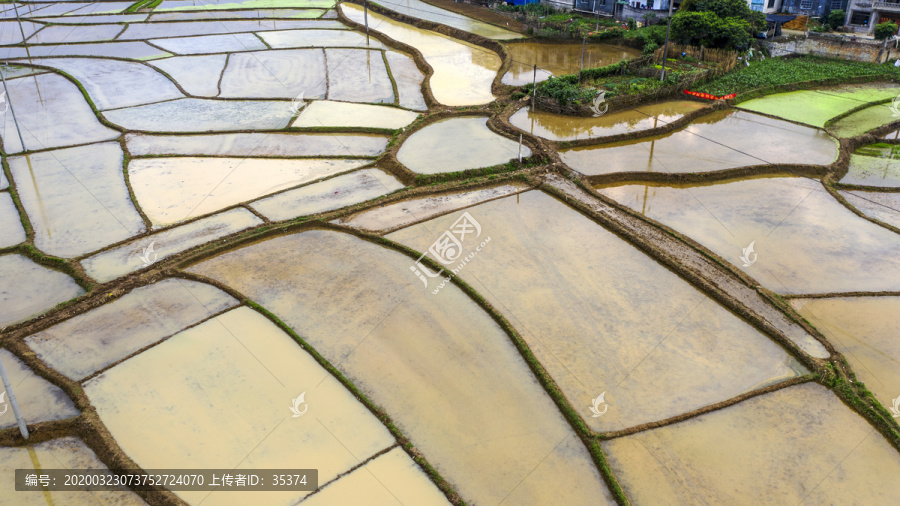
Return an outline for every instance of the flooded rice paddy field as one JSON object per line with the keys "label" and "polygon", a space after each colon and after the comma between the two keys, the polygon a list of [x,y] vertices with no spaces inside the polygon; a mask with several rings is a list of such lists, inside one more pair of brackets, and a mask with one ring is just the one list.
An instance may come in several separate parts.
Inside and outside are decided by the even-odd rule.
{"label": "flooded rice paddy field", "polygon": [[[584,68],[594,68],[608,65],[639,56],[640,52],[632,48],[607,44],[586,44],[583,49],[581,44],[555,44],[527,42],[506,45],[513,61],[509,69],[502,79],[503,84],[519,86],[538,81],[543,81],[552,76],[558,76],[576,73],[581,69],[583,52]],[[536,74],[533,66],[537,66]]]}
{"label": "flooded rice paddy field", "polygon": [[[390,0],[379,13],[327,0],[167,0],[129,13],[127,1],[0,3],[0,71],[7,82],[0,114],[0,359],[13,388],[0,390],[0,504],[247,504],[455,504],[662,504],[847,503],[888,504],[900,494],[895,476],[900,472],[900,320],[900,174],[890,99],[900,91],[895,84],[848,85],[765,96],[731,108],[676,97],[591,117],[561,116],[509,99],[509,85],[532,81],[531,64],[557,75],[579,70],[581,46],[514,41],[523,35],[419,0]],[[111,469],[126,466],[153,469],[318,469],[317,490],[259,492],[165,490],[15,492],[12,469]],[[637,54],[619,46],[589,45],[585,67],[605,65]],[[23,442],[11,404],[13,390],[32,437]],[[875,129],[883,143],[859,140],[839,144]],[[493,48],[505,43],[511,66]]]}

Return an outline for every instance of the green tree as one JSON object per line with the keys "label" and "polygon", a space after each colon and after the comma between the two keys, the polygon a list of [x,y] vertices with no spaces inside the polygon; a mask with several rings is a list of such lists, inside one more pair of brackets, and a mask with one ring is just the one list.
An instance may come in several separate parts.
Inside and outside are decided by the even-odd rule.
{"label": "green tree", "polygon": [[843,25],[846,17],[846,12],[843,10],[832,10],[824,20],[824,24],[828,26],[833,30],[835,30]]}
{"label": "green tree", "polygon": [[711,12],[722,18],[741,18],[747,20],[754,34],[764,31],[766,27],[765,15],[761,12],[750,10],[748,3],[744,0],[685,0],[682,4],[678,12]]}
{"label": "green tree", "polygon": [[673,17],[672,24],[672,33],[674,38],[690,44],[716,48],[733,49],[744,49],[750,46],[752,29],[750,23],[745,19],[735,17],[721,18],[714,13],[708,12],[680,12]]}
{"label": "green tree", "polygon": [[883,23],[877,24],[874,29],[874,37],[877,39],[882,40],[892,36],[896,34],[898,29],[898,25],[892,21],[888,21]]}
{"label": "green tree", "polygon": [[747,49],[753,36],[765,30],[766,26],[765,16],[762,12],[752,11],[745,0],[685,0],[679,10],[672,18],[672,32],[675,39],[690,44],[729,49]]}

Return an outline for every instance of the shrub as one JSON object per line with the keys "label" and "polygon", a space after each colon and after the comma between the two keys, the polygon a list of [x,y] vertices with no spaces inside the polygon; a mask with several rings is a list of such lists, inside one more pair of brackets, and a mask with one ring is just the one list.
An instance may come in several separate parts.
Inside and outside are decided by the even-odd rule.
{"label": "shrub", "polygon": [[693,45],[698,45],[715,48],[734,49],[746,49],[750,45],[752,30],[750,23],[746,20],[738,17],[721,18],[712,12],[706,11],[702,12],[680,12],[673,16],[672,25],[672,34],[674,39]]}
{"label": "shrub", "polygon": [[846,17],[846,12],[843,10],[832,10],[822,22],[833,30],[835,30],[843,25]]}
{"label": "shrub", "polygon": [[874,34],[875,38],[881,40],[886,39],[896,34],[898,29],[898,25],[893,22],[889,21],[883,23],[877,24],[874,29]]}
{"label": "shrub", "polygon": [[596,95],[596,89],[583,87],[578,83],[576,75],[567,75],[556,78],[552,77],[540,84],[538,88],[539,94],[552,97],[558,101],[560,105],[564,106],[570,103],[582,104],[591,101]]}
{"label": "shrub", "polygon": [[629,17],[627,20],[627,26],[629,30],[633,30],[637,28],[636,21],[633,17]]}
{"label": "shrub", "polygon": [[719,95],[725,95],[731,93],[741,93],[760,88],[768,88],[803,82],[827,80],[835,83],[861,77],[899,80],[900,71],[891,65],[804,56],[793,58],[768,58],[748,67],[742,66],[726,74],[719,76],[704,84],[690,89],[697,91]]}
{"label": "shrub", "polygon": [[688,44],[727,49],[745,49],[749,47],[752,36],[766,29],[765,15],[760,12],[750,10],[748,4],[742,0],[685,0],[681,8],[672,18],[672,38]]}
{"label": "shrub", "polygon": [[638,47],[643,48],[648,44],[652,42],[658,46],[663,44],[665,40],[665,33],[666,27],[663,25],[656,25],[649,27],[642,27],[641,29],[625,31],[622,35],[625,40],[635,42]]}
{"label": "shrub", "polygon": [[652,55],[659,47],[660,46],[656,43],[651,41],[645,45],[642,51],[642,55],[647,56]]}
{"label": "shrub", "polygon": [[587,37],[589,42],[598,42],[604,40],[621,36],[624,31],[618,28],[612,28],[614,29],[605,30],[597,32],[590,32]]}

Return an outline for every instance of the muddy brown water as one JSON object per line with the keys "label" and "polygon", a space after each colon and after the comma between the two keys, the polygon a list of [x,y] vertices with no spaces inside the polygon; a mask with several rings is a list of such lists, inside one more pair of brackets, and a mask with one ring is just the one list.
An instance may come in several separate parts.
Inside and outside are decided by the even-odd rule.
{"label": "muddy brown water", "polygon": [[524,158],[531,156],[531,151],[528,147],[494,133],[487,126],[488,117],[465,117],[444,119],[428,125],[420,130],[413,133],[403,144],[397,154],[398,161],[414,172],[426,174],[461,171],[502,164],[518,158],[519,154]]}
{"label": "muddy brown water", "polygon": [[[521,86],[533,82],[534,78],[533,66],[537,65],[537,81],[544,81],[551,75],[558,76],[576,73],[582,68],[582,44],[551,44],[531,42],[507,43],[507,48],[513,61],[509,69],[502,79],[503,84]],[[584,48],[584,69],[606,66],[627,59],[631,59],[640,56],[640,51],[632,48],[607,44],[586,44]]]}
{"label": "muddy brown water", "polygon": [[[794,177],[744,179],[720,184],[671,186],[629,185],[597,189],[603,194],[690,237],[724,258],[768,288],[780,293],[829,293],[834,292],[900,290],[900,261],[896,254],[900,244],[900,236],[854,214],[828,194],[818,181]],[[754,250],[741,259],[752,241]]]}
{"label": "muddy brown water", "polygon": [[678,119],[707,105],[700,102],[685,100],[679,100],[646,105],[622,111],[612,112],[599,117],[581,117],[561,115],[543,111],[533,111],[527,106],[514,113],[509,120],[512,125],[522,130],[553,141],[565,141],[601,137],[658,128]]}
{"label": "muddy brown water", "polygon": [[[471,245],[490,236],[491,240],[458,274],[506,316],[592,429],[604,431],[618,430],[679,415],[806,372],[776,344],[642,253],[563,203],[540,191],[531,191],[470,207],[465,211],[481,225],[481,236],[472,243],[463,242],[463,259],[474,253]],[[460,211],[391,233],[387,237],[425,253],[461,215]],[[609,413],[595,418],[588,407],[604,391]],[[680,385],[680,392],[674,396],[667,385]],[[429,290],[433,290],[438,280],[430,280]],[[455,261],[447,269],[459,267]]]}
{"label": "muddy brown water", "polygon": [[[119,364],[84,384],[84,390],[100,417],[124,452],[144,469],[276,469],[317,468],[319,481],[324,484],[396,442],[382,423],[293,340],[268,319],[248,307],[239,307],[180,333],[158,345]],[[246,492],[182,491],[176,493],[191,504],[246,504]],[[309,492],[266,492],[266,503],[294,503]],[[290,408],[302,393],[305,399],[296,408],[304,413],[296,418]]]}
{"label": "muddy brown water", "polygon": [[595,175],[619,172],[647,172],[680,173],[716,171],[738,167],[784,163],[828,165],[838,155],[838,145],[835,139],[820,130],[742,111],[721,110],[699,118],[683,129],[671,133],[633,141],[628,141],[599,146],[589,146],[560,151],[560,156],[565,163],[584,174]]}
{"label": "muddy brown water", "polygon": [[612,469],[629,498],[636,504],[878,504],[900,495],[900,481],[894,479],[900,472],[900,454],[870,425],[821,385],[810,383],[784,389],[687,421],[602,443]]}
{"label": "muddy brown water", "polygon": [[[369,11],[368,16],[371,29],[381,32],[399,42],[411,45],[420,51],[434,71],[430,79],[430,86],[435,99],[442,104],[452,106],[481,105],[495,100],[491,90],[492,83],[502,63],[500,57],[493,51],[431,31],[416,28]],[[344,3],[339,7],[348,18],[360,24],[364,23],[362,6]]]}
{"label": "muddy brown water", "polygon": [[857,376],[876,396],[883,405],[891,407],[894,400],[900,398],[900,342],[897,338],[897,331],[900,327],[900,297],[839,297],[819,299],[795,299],[790,302],[795,308],[828,338],[850,363]]}
{"label": "muddy brown water", "polygon": [[259,242],[196,264],[190,271],[214,278],[236,289],[280,317],[390,415],[396,424],[462,497],[477,503],[497,504],[505,498],[513,504],[579,504],[611,502],[611,498],[586,449],[529,370],[507,335],[483,310],[453,285],[432,296],[411,269],[416,260],[342,232],[314,230]]}

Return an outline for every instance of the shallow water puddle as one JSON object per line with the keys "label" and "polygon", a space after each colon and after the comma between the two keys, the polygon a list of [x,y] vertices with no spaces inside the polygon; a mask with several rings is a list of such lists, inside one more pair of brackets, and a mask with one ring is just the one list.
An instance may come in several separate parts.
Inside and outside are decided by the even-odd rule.
{"label": "shallow water puddle", "polygon": [[94,103],[100,110],[126,107],[185,97],[171,81],[151,67],[140,63],[105,59],[54,58],[43,61],[42,64],[61,70],[71,75],[81,83]]}
{"label": "shallow water puddle", "polygon": [[896,159],[900,158],[900,145],[889,144],[885,143],[877,143],[873,144],[868,144],[855,149],[854,154],[880,158]]}
{"label": "shallow water puddle", "polygon": [[43,362],[70,378],[78,381],[121,360],[135,352],[159,341],[226,309],[237,306],[239,302],[218,288],[194,281],[177,278],[169,278],[147,286],[140,287],[109,303],[41,331],[26,338],[25,342]]}
{"label": "shallow water puddle", "polygon": [[395,100],[392,83],[381,51],[370,50],[325,48],[328,73],[328,100],[393,104]]}
{"label": "shallow water puddle", "polygon": [[407,126],[417,118],[418,114],[401,108],[363,104],[358,104],[330,101],[314,101],[306,106],[290,127],[295,128],[346,127],[397,129]]}
{"label": "shallow water puddle", "polygon": [[122,12],[133,4],[132,2],[101,1],[103,2],[91,2],[84,6],[65,14],[65,16],[95,14],[114,14]]}
{"label": "shallow water puddle", "polygon": [[145,213],[155,225],[167,225],[219,210],[238,203],[250,200],[327,176],[342,173],[366,164],[370,160],[346,159],[299,159],[295,160],[271,159],[170,157],[166,158],[144,158],[132,160],[128,168],[130,180],[135,196]]}
{"label": "shallow water puddle", "polygon": [[467,32],[476,34],[488,38],[498,40],[523,38],[524,35],[441,8],[419,0],[383,0],[379,3],[392,11],[412,17],[446,25]]}
{"label": "shallow water puddle", "polygon": [[873,129],[889,123],[897,121],[897,117],[888,105],[877,105],[853,113],[833,123],[828,129],[836,136],[843,138],[855,137],[863,134]]}
{"label": "shallow water puddle", "polygon": [[328,506],[346,504],[364,504],[368,506],[420,505],[425,506],[450,504],[446,498],[428,477],[402,449],[395,448],[328,486],[304,502],[305,506]]}
{"label": "shallow water puddle", "polygon": [[[482,235],[493,239],[459,274],[507,317],[592,429],[602,431],[617,430],[667,418],[719,402],[763,386],[796,376],[806,371],[772,341],[660,265],[576,211],[542,192],[532,191],[472,207],[466,211],[480,224]],[[431,244],[461,216],[458,212],[389,234],[388,238],[425,252]],[[609,413],[595,418],[588,408],[604,391]],[[670,385],[680,385],[678,396],[669,391]],[[429,291],[438,282],[429,280]],[[456,261],[446,268],[457,268]]]}
{"label": "shallow water puddle", "polygon": [[745,504],[749,502],[773,504],[876,504],[900,495],[900,483],[895,479],[900,472],[900,456],[875,429],[821,385],[810,383],[784,389],[745,401],[737,405],[677,424],[602,443],[613,472],[634,504]]}
{"label": "shallow water puddle", "polygon": [[[51,421],[60,420],[77,416],[81,413],[74,405],[70,398],[59,388],[36,374],[26,365],[6,349],[0,349],[0,357],[14,391],[23,416],[28,424]],[[5,414],[0,416],[0,429],[5,429],[16,426],[17,422],[13,412],[9,407],[9,393],[0,383],[0,396],[4,401],[0,406]]]}
{"label": "shallow water puddle", "polygon": [[115,38],[123,29],[122,25],[109,24],[111,25],[59,26],[49,26],[29,37],[28,44],[53,44],[106,41]]}
{"label": "shallow water puddle", "polygon": [[94,491],[16,492],[14,478],[16,469],[24,469],[38,471],[49,469],[90,469],[103,470],[107,469],[92,450],[76,437],[65,437],[22,447],[0,447],[0,496],[18,506],[44,506],[49,504],[70,505],[78,506],[85,505],[134,506],[147,504],[132,491]]}
{"label": "shallow water puddle", "polygon": [[872,84],[854,85],[853,84],[815,90],[807,90],[774,94],[740,103],[738,107],[775,116],[822,128],[828,119],[870,102],[896,97],[900,89],[896,84]]}
{"label": "shallow water puddle", "polygon": [[[211,468],[258,469],[317,468],[319,483],[324,483],[395,443],[387,429],[344,387],[274,323],[250,308],[240,307],[179,333],[162,343],[119,364],[84,384],[84,389],[100,417],[125,452],[143,469]],[[196,504],[208,496],[213,504],[247,501],[245,493],[176,492],[184,500]],[[275,492],[262,495],[267,502],[294,503],[308,492]],[[302,393],[305,398],[297,405],[304,415],[295,418],[290,407]]]}
{"label": "shallow water puddle", "polygon": [[280,98],[293,99],[303,92],[306,99],[324,98],[326,90],[325,57],[321,48],[300,50],[268,51],[232,54],[221,80],[221,97],[230,98]]}
{"label": "shallow water puddle", "polygon": [[238,208],[192,222],[188,224],[155,233],[96,254],[81,261],[86,273],[93,278],[102,282],[110,281],[145,267],[154,262],[182,252],[191,248],[263,223],[259,218],[246,209]]}
{"label": "shallow water puddle", "polygon": [[257,20],[230,20],[198,21],[189,23],[177,22],[130,23],[125,31],[117,40],[144,40],[158,38],[169,38],[224,34],[233,34],[246,32],[314,28],[331,28],[337,26],[342,27],[339,22],[328,20],[324,21],[312,20],[273,20],[259,19]]}
{"label": "shallow water puddle", "polygon": [[427,109],[422,90],[422,83],[425,77],[416,65],[414,60],[406,54],[394,51],[386,51],[385,54],[399,94],[398,103],[401,107],[422,111]]}
{"label": "shallow water puddle", "polygon": [[242,19],[275,18],[291,18],[310,19],[322,17],[327,11],[323,9],[260,9],[258,10],[216,11],[203,11],[185,12],[181,11],[161,12],[153,14],[151,21],[155,22],[164,21],[187,21],[217,19]]}
{"label": "shallow water puddle", "polygon": [[292,190],[252,203],[251,207],[273,221],[279,221],[301,216],[321,213],[360,203],[393,192],[405,186],[393,176],[378,169],[365,169]]}
{"label": "shallow water puddle", "polygon": [[268,49],[264,43],[252,33],[236,33],[238,34],[197,36],[189,37],[154,39],[150,40],[151,43],[173,53],[183,55],[189,55],[215,53],[226,53],[246,51],[256,51]]}
{"label": "shallow water puddle", "polygon": [[[398,161],[414,172],[426,174],[459,171],[502,164],[518,158],[520,148],[517,142],[501,136],[490,130],[487,125],[488,117],[461,117],[443,119],[430,124],[414,133],[404,142],[397,154]],[[523,158],[531,156],[531,151],[527,146],[521,145],[521,154]]]}
{"label": "shallow water puddle", "polygon": [[189,94],[197,96],[213,97],[219,94],[219,80],[225,66],[227,55],[210,55],[175,57],[154,61],[150,64],[165,72],[170,76]]}
{"label": "shallow water puddle", "polygon": [[528,187],[523,183],[515,183],[463,192],[435,195],[407,200],[370,210],[341,219],[335,222],[349,227],[371,231],[376,231],[394,230],[419,221],[424,220],[485,201],[526,190]]}
{"label": "shallow water puddle", "polygon": [[[552,75],[558,76],[577,73],[582,67],[582,44],[523,42],[518,42],[505,45],[512,59],[509,69],[502,79],[503,84],[518,86],[533,83],[535,74],[533,65],[537,65],[537,81],[542,82]],[[629,47],[606,44],[586,44],[584,48],[584,69],[606,66],[623,60],[640,56],[640,51]],[[523,36],[516,33],[517,37]]]}
{"label": "shallow water puddle", "polygon": [[511,504],[580,504],[612,501],[585,448],[537,382],[512,344],[495,322],[457,288],[448,286],[437,296],[428,295],[410,268],[415,260],[345,233],[315,230],[268,240],[215,257],[192,267],[190,271],[217,279],[253,299],[280,317],[384,409],[436,469],[467,501],[496,505],[509,494]]}
{"label": "shallow water puddle", "polygon": [[691,100],[680,100],[646,105],[622,111],[612,112],[596,118],[568,116],[542,111],[533,111],[527,106],[520,109],[509,118],[510,123],[519,129],[550,140],[562,141],[593,138],[627,133],[662,127],[686,114],[705,107],[703,103]]}
{"label": "shallow water puddle", "polygon": [[841,191],[840,193],[846,198],[849,203],[867,216],[881,221],[894,226],[900,228],[900,192],[895,193],[885,192]]}
{"label": "shallow water puddle", "polygon": [[713,112],[694,121],[687,128],[672,133],[634,141],[628,141],[596,147],[590,146],[560,151],[560,155],[565,163],[584,174],[595,175],[619,172],[648,172],[683,173],[715,171],[738,167],[779,163],[814,164],[830,164],[838,154],[837,142],[822,131],[742,111],[726,110]]}
{"label": "shallow water puddle", "polygon": [[123,153],[118,143],[105,143],[43,152],[25,156],[8,157],[9,165],[21,202],[34,230],[36,247],[48,254],[69,258],[93,251],[144,231],[144,224],[132,202],[122,173]]}
{"label": "shallow water puddle", "polygon": [[41,64],[44,60],[35,60],[31,59],[47,56],[83,56],[114,57],[145,60],[168,57],[172,54],[143,42],[109,42],[105,43],[85,44],[71,44],[36,46],[29,46],[28,51],[20,47],[0,48],[0,55],[5,59],[17,58],[22,59],[28,58],[30,63]]}
{"label": "shallow water puddle", "polygon": [[91,4],[82,2],[35,3],[24,4],[17,2],[15,6],[11,3],[5,3],[0,12],[0,17],[11,19],[15,19],[17,11],[21,19],[30,19],[36,16],[60,16],[83,8]]}
{"label": "shallow water puddle", "polygon": [[164,0],[159,6],[155,8],[153,12],[176,11],[187,11],[233,9],[267,9],[290,8],[332,8],[335,4],[334,0],[239,0],[235,1],[219,0],[205,1],[199,4],[194,0]]}
{"label": "shallow water puddle", "polygon": [[[900,261],[895,253],[900,247],[900,236],[857,216],[830,196],[817,180],[789,177],[748,179],[729,183],[698,186],[673,187],[632,185],[598,189],[600,193],[686,235],[705,246],[754,278],[764,286],[779,293],[819,293],[865,291],[900,290]],[[753,242],[753,250],[742,260],[743,250]]]}
{"label": "shallow water puddle", "polygon": [[[268,45],[275,49],[306,47],[327,47],[380,48],[384,47],[377,39],[371,38],[367,46],[365,34],[345,29],[306,29],[304,30],[288,30],[268,32],[262,32],[258,34]],[[340,28],[346,28],[343,24]]]}
{"label": "shallow water puddle", "polygon": [[24,33],[24,37],[28,38],[43,27],[43,25],[27,21],[0,21],[0,45],[5,45],[18,44],[23,42],[22,34]]}
{"label": "shallow water puddle", "polygon": [[236,133],[230,134],[164,136],[160,135],[126,134],[126,144],[132,156],[159,155],[211,155],[232,156],[307,157],[350,156],[354,157],[378,156],[385,150],[388,140],[387,136],[370,134],[325,134],[275,133]]}
{"label": "shallow water puddle", "polygon": [[866,186],[883,187],[900,187],[900,161],[859,155],[851,155],[847,174],[840,181],[840,183]]}
{"label": "shallow water puddle", "polygon": [[8,82],[14,78],[39,74],[47,73],[48,71],[40,69],[21,66],[5,66],[0,69],[0,73]]}
{"label": "shallow water puddle", "polygon": [[178,100],[103,112],[107,120],[129,130],[156,132],[194,132],[279,129],[286,127],[294,113],[289,102],[259,100],[255,101],[228,101],[186,98]]}
{"label": "shallow water puddle", "polygon": [[897,330],[900,326],[900,297],[846,297],[841,298],[807,299],[793,299],[790,304],[804,317],[825,335],[838,351],[844,354],[861,382],[872,391],[883,405],[890,406],[895,398],[900,398],[900,342],[897,338]]}
{"label": "shallow water puddle", "polygon": [[46,268],[19,254],[0,255],[0,272],[5,273],[0,279],[0,325],[4,326],[26,320],[33,316],[51,309],[57,304],[83,294],[84,290],[69,276],[58,271]]}
{"label": "shallow water puddle", "polygon": [[19,213],[15,205],[9,192],[2,192],[0,195],[0,248],[4,248],[16,245],[26,240],[27,236],[23,227]]}
{"label": "shallow water puddle", "polygon": [[[63,17],[34,18],[35,21],[49,23],[73,25],[74,24],[97,23],[122,23],[141,22],[147,20],[148,14],[128,14],[122,15],[118,14],[92,15],[88,16],[80,13],[74,13]],[[41,11],[35,14],[44,15]],[[122,27],[120,25],[120,32]]]}
{"label": "shallow water puddle", "polygon": [[[33,150],[59,147],[70,145],[110,140],[120,136],[119,132],[104,126],[100,123],[76,85],[61,76],[54,74],[43,74],[8,80],[9,101],[13,102],[23,137],[28,148]],[[11,114],[4,114],[2,118],[2,139],[5,153],[15,153],[23,151],[16,127]],[[66,114],[59,114],[62,109]]]}
{"label": "shallow water puddle", "polygon": [[[497,54],[485,48],[464,42],[430,31],[418,29],[372,12],[369,12],[370,29],[378,31],[398,41],[416,47],[435,71],[429,81],[435,99],[441,104],[453,106],[478,105],[489,103],[495,99],[490,90],[492,83],[502,63]],[[339,6],[346,16],[353,21],[363,24],[363,10],[360,6],[344,3]]]}

